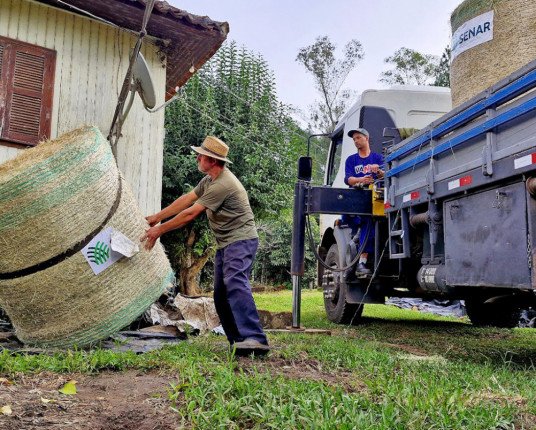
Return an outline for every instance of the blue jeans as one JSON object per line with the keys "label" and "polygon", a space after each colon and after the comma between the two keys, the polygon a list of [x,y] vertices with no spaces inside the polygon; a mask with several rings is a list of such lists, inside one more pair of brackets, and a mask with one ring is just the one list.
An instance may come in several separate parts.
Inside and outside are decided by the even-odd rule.
{"label": "blue jeans", "polygon": [[241,341],[247,338],[252,338],[264,344],[268,344],[267,338],[262,329],[248,279],[250,274],[258,245],[258,238],[234,242],[216,252],[214,267],[215,272],[214,289],[214,297],[215,307],[226,335],[231,344]]}

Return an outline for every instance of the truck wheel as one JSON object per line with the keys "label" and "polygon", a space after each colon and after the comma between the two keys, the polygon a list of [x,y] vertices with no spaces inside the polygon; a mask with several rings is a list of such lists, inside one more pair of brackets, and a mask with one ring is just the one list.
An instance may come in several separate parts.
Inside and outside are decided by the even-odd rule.
{"label": "truck wheel", "polygon": [[500,302],[494,303],[484,303],[489,298],[471,298],[465,300],[465,306],[468,317],[474,326],[492,326],[506,328],[512,328],[518,325],[521,314],[521,309],[517,306],[511,303]]}
{"label": "truck wheel", "polygon": [[[348,287],[343,276],[343,272],[337,272],[324,268],[322,280],[322,286],[324,294],[324,303],[327,316],[330,321],[339,324],[356,324],[360,322],[361,316],[363,309],[363,304],[351,304],[346,302],[347,289]],[[326,256],[325,263],[332,268],[340,268],[339,252],[337,244],[333,244],[330,248]]]}

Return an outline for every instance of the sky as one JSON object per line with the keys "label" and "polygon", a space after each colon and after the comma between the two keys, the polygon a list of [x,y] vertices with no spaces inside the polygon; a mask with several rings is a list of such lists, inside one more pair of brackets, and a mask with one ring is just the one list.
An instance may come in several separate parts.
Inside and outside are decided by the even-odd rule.
{"label": "sky", "polygon": [[295,61],[299,49],[312,44],[318,36],[327,35],[337,46],[338,57],[342,58],[343,46],[352,39],[358,39],[363,46],[365,57],[348,77],[345,86],[359,93],[367,89],[387,87],[378,82],[380,74],[389,68],[383,61],[401,47],[414,49],[422,53],[440,56],[450,41],[450,14],[460,4],[462,0],[166,0],[176,7],[197,15],[207,16],[216,21],[227,21],[230,26],[229,39],[262,56],[274,73],[279,99],[300,109],[305,117],[309,106],[319,97],[314,88],[313,80],[302,65]]}

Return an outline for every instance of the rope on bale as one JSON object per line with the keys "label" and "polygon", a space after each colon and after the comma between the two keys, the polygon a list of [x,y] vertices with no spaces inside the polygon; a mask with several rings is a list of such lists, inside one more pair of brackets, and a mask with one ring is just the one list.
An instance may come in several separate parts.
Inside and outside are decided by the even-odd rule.
{"label": "rope on bale", "polygon": [[451,26],[453,34],[462,25],[469,20],[489,11],[494,11],[493,39],[462,52],[451,61],[450,76],[453,106],[458,106],[472,97],[536,58],[536,3],[532,0],[466,0],[457,7],[451,15]]}
{"label": "rope on bale", "polygon": [[[138,207],[132,193],[118,171],[109,144],[96,127],[84,127],[25,151],[0,167],[0,273],[10,273],[20,271],[61,255],[62,259],[49,267],[12,279],[0,279],[0,308],[4,309],[15,327],[17,336],[26,343],[42,347],[65,347],[90,344],[107,337],[129,324],[145,311],[172,284],[174,276],[162,246],[158,244],[150,252],[140,246],[140,252],[130,258],[122,258],[96,276],[81,251],[70,255],[65,254],[82,243],[92,232],[111,227],[137,242],[148,226]],[[113,210],[119,193],[117,208]]]}

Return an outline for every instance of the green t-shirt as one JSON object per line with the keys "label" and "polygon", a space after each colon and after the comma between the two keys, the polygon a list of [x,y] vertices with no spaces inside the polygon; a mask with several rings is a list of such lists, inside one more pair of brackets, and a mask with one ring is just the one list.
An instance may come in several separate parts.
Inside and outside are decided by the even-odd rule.
{"label": "green t-shirt", "polygon": [[198,198],[197,202],[207,208],[206,212],[209,220],[209,224],[216,237],[217,244],[220,249],[236,241],[256,238],[258,237],[255,225],[253,213],[250,206],[247,193],[243,186],[233,173],[225,167],[214,181],[208,175],[204,177],[194,189],[194,191]]}

